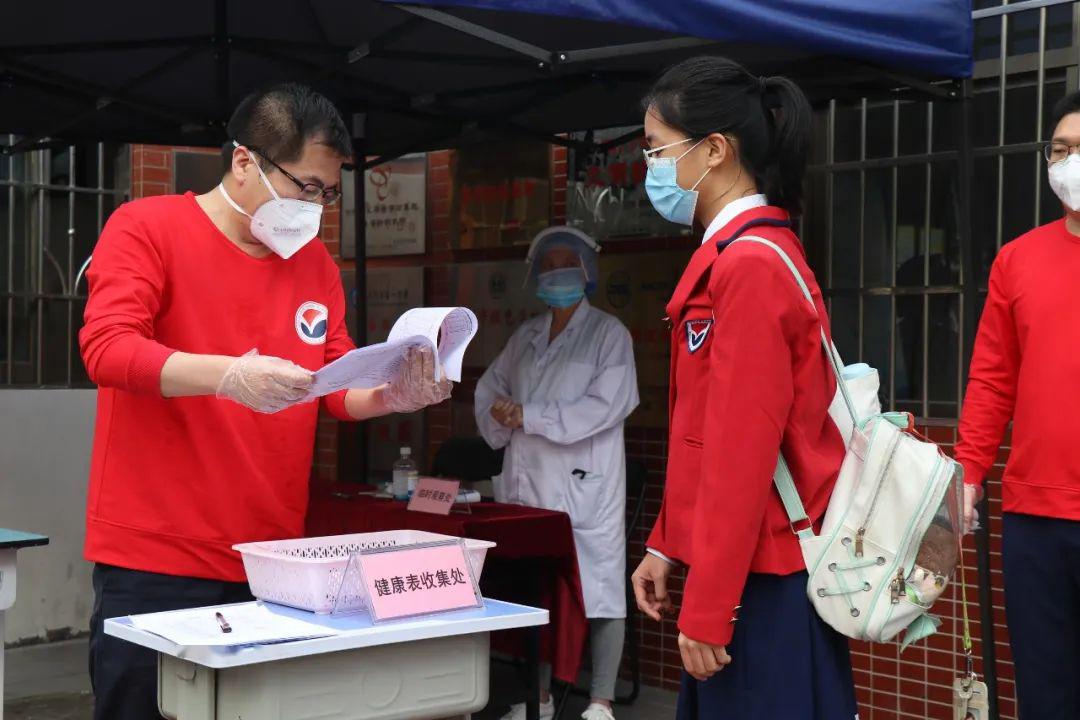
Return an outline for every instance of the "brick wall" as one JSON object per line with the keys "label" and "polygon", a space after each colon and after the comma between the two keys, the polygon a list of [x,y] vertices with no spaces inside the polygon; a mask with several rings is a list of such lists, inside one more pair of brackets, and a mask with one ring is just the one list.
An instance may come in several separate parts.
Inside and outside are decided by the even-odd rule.
{"label": "brick wall", "polygon": [[132,198],[138,198],[173,193],[173,148],[161,146],[139,145],[130,145]]}
{"label": "brick wall", "polygon": [[[853,664],[862,720],[951,720],[951,683],[962,663],[958,604],[948,595],[936,608],[945,620],[941,634],[901,654],[896,643],[873,646],[853,642]],[[451,302],[451,266],[463,260],[451,247],[451,209],[450,176],[452,153],[446,151],[428,153],[428,233],[426,254],[404,258],[380,258],[368,260],[369,267],[419,265],[426,269],[426,304],[437,305]],[[991,548],[991,577],[1002,720],[1016,719],[1012,670],[1004,618],[1000,547],[1000,477],[1009,450],[1005,447],[989,477]],[[648,480],[643,518],[629,545],[633,564],[641,559],[644,542],[660,508],[666,457],[666,431],[658,428],[627,428],[627,457],[645,464]],[[640,632],[642,668],[646,684],[676,690],[681,670],[675,623],[669,619],[658,625],[646,619]],[[134,198],[172,192],[172,148],[132,145],[132,193]],[[474,371],[455,390],[455,402],[425,411],[428,458],[453,431],[455,413],[471,412],[471,398],[478,376]],[[327,416],[319,417],[313,479],[326,482],[336,478],[339,423]],[[565,222],[567,157],[564,148],[552,148],[552,222]],[[325,212],[321,237],[342,268],[355,268],[355,262],[340,260],[340,205]],[[932,438],[950,447],[955,440],[955,427],[936,425],[923,428]],[[969,600],[976,600],[975,553],[968,537],[967,560]],[[973,604],[971,608],[976,657],[981,654],[979,612]],[[674,602],[680,602],[684,576],[680,571],[672,580]]]}

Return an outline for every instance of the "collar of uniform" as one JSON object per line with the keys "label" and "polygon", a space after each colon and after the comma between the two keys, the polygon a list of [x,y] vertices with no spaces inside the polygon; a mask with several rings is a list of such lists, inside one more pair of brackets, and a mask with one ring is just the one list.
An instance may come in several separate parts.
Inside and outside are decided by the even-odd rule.
{"label": "collar of uniform", "polygon": [[666,308],[668,317],[675,321],[680,317],[683,307],[697,287],[702,276],[709,271],[716,259],[722,243],[727,242],[742,234],[746,229],[761,225],[787,227],[791,224],[789,214],[782,208],[767,205],[748,208],[733,217],[713,235],[706,235],[706,241],[694,252],[689,263],[684,271]]}
{"label": "collar of uniform", "polygon": [[767,206],[768,202],[766,195],[762,194],[756,194],[737,199],[726,205],[711,222],[706,230],[702,239],[703,243],[718,233],[744,212],[757,208]]}
{"label": "collar of uniform", "polygon": [[743,235],[746,231],[761,226],[791,228],[791,219],[789,213],[784,209],[773,206],[763,206],[744,211],[735,217],[715,234],[709,237],[706,244],[715,246],[719,250],[723,250],[725,246],[733,240]]}
{"label": "collar of uniform", "polygon": [[[548,311],[545,315],[545,321],[539,326],[538,331],[534,336],[532,344],[539,355],[548,347],[553,314],[549,307]],[[589,302],[587,298],[583,298],[573,314],[567,325],[560,334],[560,337],[564,334],[572,330],[583,322],[590,307]]]}

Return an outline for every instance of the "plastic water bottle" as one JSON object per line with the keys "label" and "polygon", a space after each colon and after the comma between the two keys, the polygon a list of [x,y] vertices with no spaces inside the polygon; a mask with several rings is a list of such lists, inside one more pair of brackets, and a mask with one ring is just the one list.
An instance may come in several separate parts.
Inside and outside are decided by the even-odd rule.
{"label": "plastic water bottle", "polygon": [[411,457],[411,447],[400,447],[400,458],[394,463],[393,468],[392,492],[395,499],[406,500],[415,489],[418,476],[418,469]]}

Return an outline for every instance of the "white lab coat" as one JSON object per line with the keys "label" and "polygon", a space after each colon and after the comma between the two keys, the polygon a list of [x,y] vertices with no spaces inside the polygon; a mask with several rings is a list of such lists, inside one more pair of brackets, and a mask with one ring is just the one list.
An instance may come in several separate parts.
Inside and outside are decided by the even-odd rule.
{"label": "white lab coat", "polygon": [[[563,511],[571,517],[587,616],[591,618],[625,618],[625,453],[623,423],[639,402],[631,336],[619,319],[592,307],[583,299],[566,327],[549,347],[548,341],[552,316],[550,312],[523,323],[479,381],[475,396],[475,414],[480,433],[492,448],[506,447],[502,474],[494,479],[495,494],[498,501]],[[524,428],[512,432],[490,416],[491,404],[501,395],[523,404]]]}

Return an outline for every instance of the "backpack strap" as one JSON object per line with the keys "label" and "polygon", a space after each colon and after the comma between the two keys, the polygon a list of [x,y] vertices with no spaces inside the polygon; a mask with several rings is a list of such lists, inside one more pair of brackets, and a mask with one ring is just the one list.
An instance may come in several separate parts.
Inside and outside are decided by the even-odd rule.
{"label": "backpack strap", "polygon": [[[774,484],[786,511],[792,531],[802,540],[815,536],[812,524],[808,517],[785,459],[780,453],[774,476]],[[853,423],[857,427],[860,421],[841,373],[842,365],[836,348],[827,338],[819,318],[819,325],[822,347],[835,377],[838,390],[840,391]],[[767,246],[777,253],[787,266],[817,316],[817,309],[810,291],[797,268],[786,252],[775,243],[761,237],[748,235],[734,239],[732,243],[743,241],[755,242]]]}
{"label": "backpack strap", "polygon": [[783,455],[780,453],[773,478],[775,486],[789,520],[791,531],[798,536],[801,541],[814,537],[814,529],[799,495],[792,476]]}

